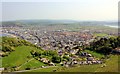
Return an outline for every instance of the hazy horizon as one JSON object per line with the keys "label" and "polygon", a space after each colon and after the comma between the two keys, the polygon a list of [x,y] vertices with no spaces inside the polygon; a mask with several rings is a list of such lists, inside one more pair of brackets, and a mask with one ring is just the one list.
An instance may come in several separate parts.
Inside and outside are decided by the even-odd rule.
{"label": "hazy horizon", "polygon": [[69,19],[19,19],[17,20],[0,20],[0,22],[4,22],[15,21],[25,21],[29,20],[27,21],[32,20],[32,21],[36,20],[34,21],[41,20],[49,20],[54,21],[52,20],[59,21],[70,21],[83,22],[94,22],[92,21],[100,22],[104,22],[102,21],[109,22],[118,22],[118,20],[81,20]]}
{"label": "hazy horizon", "polygon": [[19,20],[30,20],[28,19],[37,20],[42,19],[59,20],[70,20],[87,21],[114,21],[118,20],[118,1],[120,0],[74,0],[67,0],[59,2],[60,1],[51,0],[51,2],[47,0],[39,2],[38,0],[34,1],[35,0],[25,1],[21,0],[21,2],[13,0],[7,0],[5,1],[3,0],[1,4],[2,4],[2,11],[0,15],[2,16],[2,21],[6,21]]}

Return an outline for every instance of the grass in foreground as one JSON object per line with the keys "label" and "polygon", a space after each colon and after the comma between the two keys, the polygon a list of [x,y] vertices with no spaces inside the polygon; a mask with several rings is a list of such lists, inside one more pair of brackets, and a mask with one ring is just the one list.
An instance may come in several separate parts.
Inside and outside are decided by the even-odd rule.
{"label": "grass in foreground", "polygon": [[34,59],[32,59],[28,62],[20,67],[20,70],[25,70],[27,68],[32,68],[30,69],[39,68],[42,66],[45,66],[47,64],[44,64],[44,63],[37,60],[33,58]]}
{"label": "grass in foreground", "polygon": [[[25,74],[29,73],[27,72],[32,72],[30,74],[34,73],[33,74],[35,73],[33,72],[53,72],[53,70],[57,70],[57,72],[118,72],[118,56],[117,55],[113,55],[107,60],[106,61],[105,65],[106,63],[106,67],[100,67],[104,64],[89,65],[82,65],[80,66],[79,64],[79,67],[72,67],[68,68],[62,67],[52,67],[46,68],[35,70],[33,70],[25,72]],[[23,72],[22,74],[24,74]]]}
{"label": "grass in foreground", "polygon": [[112,55],[110,59],[106,60],[106,64],[105,62],[106,65],[107,66],[102,68],[101,66],[104,64],[89,65],[83,65],[78,67],[74,67],[63,70],[60,71],[65,72],[118,72],[118,56],[115,55],[115,56]]}
{"label": "grass in foreground", "polygon": [[27,61],[31,59],[26,57],[31,56],[30,52],[32,49],[36,49],[36,48],[28,46],[19,46],[21,47],[17,47],[15,51],[11,52],[8,56],[2,58],[2,66],[5,67],[10,67],[19,66],[26,62]]}

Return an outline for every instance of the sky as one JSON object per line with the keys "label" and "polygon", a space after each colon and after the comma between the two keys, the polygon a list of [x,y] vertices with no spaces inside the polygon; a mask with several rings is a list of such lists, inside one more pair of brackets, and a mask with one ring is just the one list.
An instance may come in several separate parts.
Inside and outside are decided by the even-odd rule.
{"label": "sky", "polygon": [[0,3],[0,17],[1,15],[0,19],[4,21],[13,20],[20,20],[37,19],[52,19],[59,20],[63,19],[74,20],[81,20],[79,21],[88,20],[94,20],[98,21],[111,20],[117,20],[118,18],[118,1],[120,0],[2,0]]}

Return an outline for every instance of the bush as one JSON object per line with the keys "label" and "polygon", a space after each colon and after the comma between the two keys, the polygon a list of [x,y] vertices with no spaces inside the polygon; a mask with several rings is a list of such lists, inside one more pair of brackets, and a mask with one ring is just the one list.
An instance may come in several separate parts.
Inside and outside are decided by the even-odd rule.
{"label": "bush", "polygon": [[61,61],[61,57],[56,55],[55,54],[52,58],[52,62],[55,63],[60,63]]}
{"label": "bush", "polygon": [[30,70],[29,66],[28,68],[25,68],[25,70]]}
{"label": "bush", "polygon": [[105,55],[109,55],[112,51],[112,47],[102,46],[103,47],[99,47],[97,51],[97,52],[102,53]]}
{"label": "bush", "polygon": [[32,55],[30,55],[26,57],[29,59],[32,58]]}
{"label": "bush", "polygon": [[57,52],[53,50],[48,50],[44,51],[43,55],[48,56],[52,56],[57,55]]}
{"label": "bush", "polygon": [[14,47],[12,47],[8,45],[3,45],[2,47],[2,51],[5,52],[10,52],[15,50]]}
{"label": "bush", "polygon": [[63,60],[69,61],[70,60],[68,56],[64,55],[63,58]]}

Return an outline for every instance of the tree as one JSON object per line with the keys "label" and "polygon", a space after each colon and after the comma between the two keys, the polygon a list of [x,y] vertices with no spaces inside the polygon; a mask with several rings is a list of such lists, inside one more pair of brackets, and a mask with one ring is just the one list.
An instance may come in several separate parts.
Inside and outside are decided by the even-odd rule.
{"label": "tree", "polygon": [[10,52],[15,50],[14,47],[8,46],[10,45],[3,44],[2,49],[3,52]]}
{"label": "tree", "polygon": [[30,53],[33,55],[34,55],[36,51],[34,50],[33,49]]}
{"label": "tree", "polygon": [[120,48],[120,36],[118,36],[117,39],[117,43]]}
{"label": "tree", "polygon": [[26,70],[30,70],[30,68],[28,67],[26,68],[24,69]]}
{"label": "tree", "polygon": [[36,51],[34,55],[37,56],[41,56],[42,55],[42,51]]}
{"label": "tree", "polygon": [[43,55],[50,56],[58,55],[56,51],[52,50],[46,50],[43,54]]}
{"label": "tree", "polygon": [[64,55],[63,58],[63,60],[69,61],[70,59],[68,56]]}
{"label": "tree", "polygon": [[101,53],[105,55],[109,55],[112,51],[112,48],[107,46],[101,46],[103,47],[99,47],[97,51],[97,52]]}
{"label": "tree", "polygon": [[61,57],[57,55],[54,55],[52,58],[52,62],[55,63],[60,63],[61,61]]}

